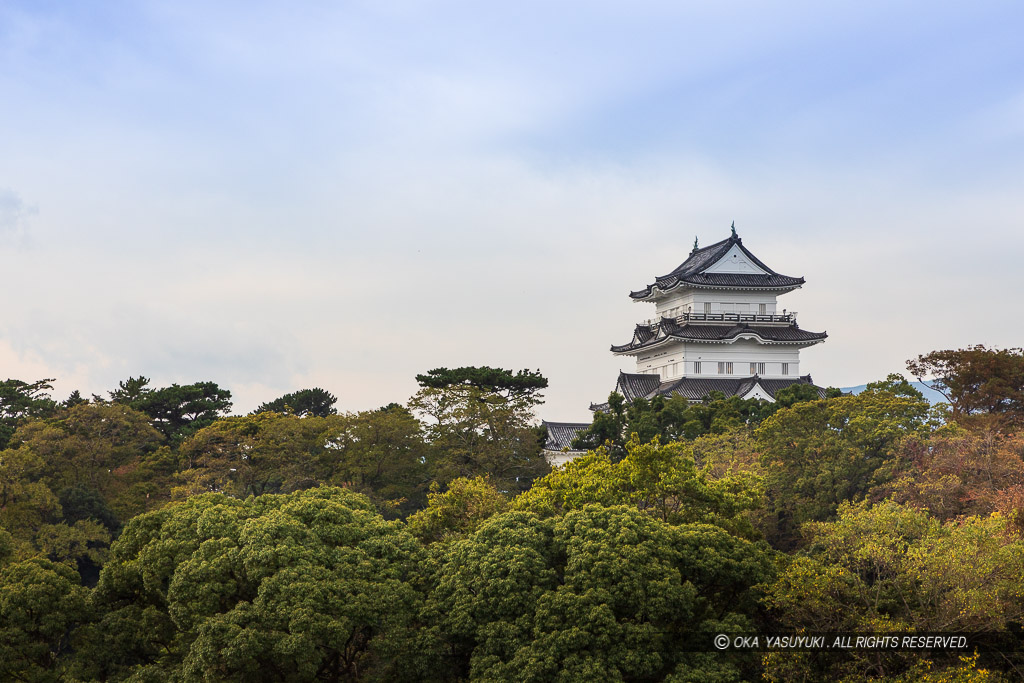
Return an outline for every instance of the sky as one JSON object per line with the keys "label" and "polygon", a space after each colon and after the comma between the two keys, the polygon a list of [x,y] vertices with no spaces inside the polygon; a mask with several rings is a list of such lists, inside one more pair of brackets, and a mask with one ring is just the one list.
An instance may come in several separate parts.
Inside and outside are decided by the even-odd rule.
{"label": "sky", "polygon": [[726,238],[733,220],[746,246],[776,271],[806,278],[806,286],[779,299],[809,331],[828,331],[828,341],[802,352],[801,367],[818,385],[850,386],[904,371],[906,360],[928,351],[977,344],[1015,348],[1024,338],[1024,6],[1017,2],[573,2],[198,2],[0,0],[0,273],[6,282],[0,326],[0,375],[29,381],[54,377],[54,395],[105,393],[129,376],[146,375],[155,387],[211,380],[232,391],[238,414],[295,389],[318,386],[337,394],[340,410],[364,410],[406,400],[417,390],[415,375],[432,368],[477,365],[540,370],[550,381],[541,418],[588,421],[590,401],[603,401],[631,359],[610,354],[654,308],[627,297],[686,259],[696,235],[704,245]]}

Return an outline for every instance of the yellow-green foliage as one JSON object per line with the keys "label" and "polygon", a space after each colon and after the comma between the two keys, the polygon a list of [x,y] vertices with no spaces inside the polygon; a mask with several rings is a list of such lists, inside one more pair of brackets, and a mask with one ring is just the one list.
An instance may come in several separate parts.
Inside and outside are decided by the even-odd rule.
{"label": "yellow-green foliage", "polygon": [[700,522],[716,524],[733,532],[748,536],[755,535],[747,513],[761,502],[763,491],[761,478],[750,471],[734,470],[716,478],[711,475],[711,465],[700,469],[695,465],[691,445],[677,442],[661,445],[657,439],[649,443],[640,443],[635,437],[626,444],[626,456],[619,462],[613,462],[605,450],[599,449],[572,461],[535,482],[532,489],[513,500],[513,509],[531,511],[543,516],[556,515],[594,503],[606,506],[623,504],[632,505],[670,524]]}
{"label": "yellow-green foliage", "polygon": [[446,491],[442,492],[436,482],[432,485],[427,508],[411,515],[407,520],[408,529],[424,542],[434,542],[472,532],[484,521],[495,514],[506,511],[510,505],[508,499],[492,485],[486,477],[466,478],[462,477],[451,482]]}

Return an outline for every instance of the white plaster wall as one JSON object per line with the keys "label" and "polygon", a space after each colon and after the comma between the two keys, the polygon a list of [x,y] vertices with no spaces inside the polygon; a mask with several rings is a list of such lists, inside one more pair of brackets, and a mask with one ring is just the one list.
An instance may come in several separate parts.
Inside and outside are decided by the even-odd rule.
{"label": "white plaster wall", "polygon": [[711,312],[715,314],[724,313],[759,313],[759,304],[766,303],[766,314],[781,313],[781,308],[778,308],[776,292],[754,292],[711,290],[696,290],[688,289],[681,293],[674,293],[656,303],[656,316],[675,317],[685,312],[704,313],[704,302],[711,302]]}
{"label": "white plaster wall", "polygon": [[[741,377],[750,376],[750,362],[765,362],[765,371],[760,376],[771,378],[797,377],[800,373],[799,356],[800,348],[788,345],[765,345],[752,340],[741,339],[731,343],[674,343],[637,355],[636,373],[657,374],[664,380],[687,376],[714,377]],[[718,362],[733,362],[733,375],[718,375]],[[701,373],[695,376],[692,364],[695,361],[701,361]],[[789,363],[787,375],[782,374],[782,363]]]}
{"label": "white plaster wall", "polygon": [[737,245],[733,245],[725,255],[711,266],[703,271],[709,273],[733,273],[756,274],[764,274],[767,272],[761,268],[748,259],[748,258]]}
{"label": "white plaster wall", "polygon": [[684,352],[685,344],[677,342],[664,345],[648,352],[642,353],[637,356],[636,372],[646,374],[659,374],[662,379],[671,379],[683,376],[685,356]]}
{"label": "white plaster wall", "polygon": [[751,391],[740,397],[744,399],[755,399],[766,400],[770,402],[774,402],[774,400],[758,383]]}
{"label": "white plaster wall", "polygon": [[578,451],[572,452],[553,451],[545,449],[544,448],[543,453],[549,464],[552,468],[564,466],[568,462],[585,454],[585,452]]}

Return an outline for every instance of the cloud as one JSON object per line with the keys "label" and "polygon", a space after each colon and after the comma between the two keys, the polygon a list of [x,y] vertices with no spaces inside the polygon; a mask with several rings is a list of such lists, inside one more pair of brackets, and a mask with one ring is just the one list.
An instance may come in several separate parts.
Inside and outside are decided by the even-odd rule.
{"label": "cloud", "polygon": [[19,195],[12,190],[0,186],[0,244],[7,243],[22,243],[28,237],[28,225],[31,217],[38,213],[38,209],[33,206],[26,205]]}

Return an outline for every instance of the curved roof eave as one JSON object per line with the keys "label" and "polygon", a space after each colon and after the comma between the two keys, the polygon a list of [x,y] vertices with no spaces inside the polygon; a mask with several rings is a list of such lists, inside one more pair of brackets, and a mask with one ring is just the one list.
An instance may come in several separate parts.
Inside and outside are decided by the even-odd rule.
{"label": "curved roof eave", "polygon": [[698,283],[686,280],[680,280],[669,288],[662,288],[656,285],[651,285],[647,289],[630,292],[629,296],[636,302],[648,301],[656,298],[660,295],[668,294],[682,287],[689,287],[695,289],[717,290],[715,289],[730,290],[757,291],[792,291],[802,287],[806,282],[804,278],[793,278],[800,281],[789,284],[784,284],[759,286],[755,285],[715,284]]}
{"label": "curved roof eave", "polygon": [[731,337],[716,339],[706,339],[680,336],[673,334],[669,334],[663,337],[636,345],[631,344],[621,345],[611,345],[611,352],[616,355],[628,355],[632,352],[654,348],[670,341],[686,343],[731,344],[742,339],[754,340],[766,345],[799,345],[808,346],[824,342],[828,337],[827,332],[820,333],[820,337],[811,338],[800,340],[778,340],[766,339],[750,332],[740,332]]}

